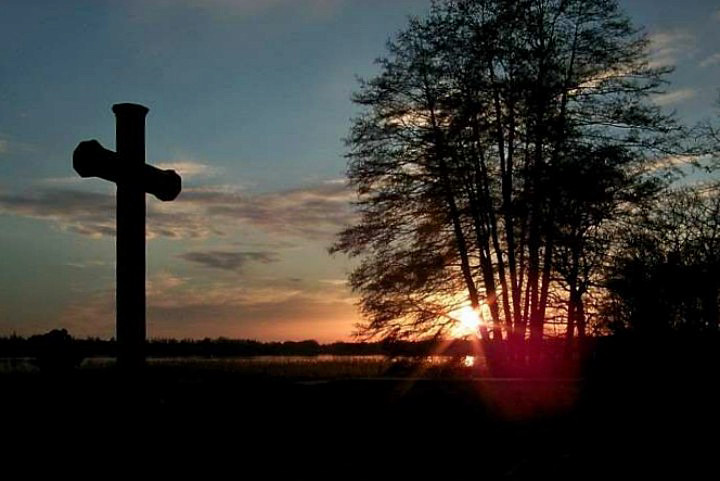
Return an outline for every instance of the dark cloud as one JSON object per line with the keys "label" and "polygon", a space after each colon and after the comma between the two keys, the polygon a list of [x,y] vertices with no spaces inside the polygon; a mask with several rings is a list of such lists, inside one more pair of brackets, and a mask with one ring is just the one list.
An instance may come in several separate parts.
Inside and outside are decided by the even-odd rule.
{"label": "dark cloud", "polygon": [[[189,189],[181,194],[176,202],[163,203],[150,198],[148,202],[148,234],[152,237],[159,236],[171,238],[202,238],[225,235],[234,229],[251,226],[281,238],[294,237],[326,240],[353,221],[354,215],[350,202],[351,194],[342,183],[326,183],[315,187],[252,195],[233,192],[220,188]],[[115,195],[51,187],[40,187],[31,193],[14,193],[0,192],[0,212],[52,221],[63,228],[80,234],[98,237],[114,235],[115,225]]]}
{"label": "dark cloud", "polygon": [[[94,237],[115,236],[115,195],[69,189],[38,188],[34,193],[0,194],[0,212],[16,215],[52,221],[64,229],[80,234]],[[217,232],[207,222],[198,222],[193,215],[186,212],[169,213],[154,207],[151,203],[148,208],[148,233],[151,237],[160,236],[175,238],[196,238],[207,237],[210,233]]]}
{"label": "dark cloud", "polygon": [[351,206],[352,194],[343,183],[327,183],[315,187],[252,195],[252,196],[206,189],[187,192],[182,201],[203,208],[211,217],[255,226],[265,231],[282,235],[319,239],[329,238],[345,226],[353,222],[354,216]]}
{"label": "dark cloud", "polygon": [[99,236],[114,234],[114,200],[112,195],[74,190],[48,188],[50,189],[39,189],[35,194],[12,194],[4,193],[0,194],[0,211],[21,216],[37,218],[55,221],[67,229],[84,235]]}
{"label": "dark cloud", "polygon": [[248,262],[257,262],[265,264],[271,263],[277,261],[277,254],[269,252],[236,252],[214,251],[206,251],[202,252],[190,252],[177,256],[189,262],[196,263],[209,268],[234,271],[241,270]]}

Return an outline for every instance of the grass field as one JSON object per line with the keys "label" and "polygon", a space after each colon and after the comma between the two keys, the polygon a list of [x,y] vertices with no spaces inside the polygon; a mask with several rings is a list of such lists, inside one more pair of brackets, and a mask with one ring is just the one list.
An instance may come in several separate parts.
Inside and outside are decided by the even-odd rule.
{"label": "grass field", "polygon": [[495,379],[480,376],[482,368],[467,366],[464,359],[424,362],[361,357],[213,359],[151,359],[144,371],[130,375],[118,371],[110,359],[88,359],[76,370],[46,374],[24,361],[0,371],[0,410],[3,414],[3,439],[15,446],[37,445],[39,439],[56,439],[58,433],[81,433],[84,439],[107,439],[108,433],[119,436],[130,433],[137,443],[197,449],[225,438],[247,458],[259,451],[285,456],[289,453],[307,452],[321,460],[335,450],[371,463],[402,453],[418,462],[478,464],[488,479],[523,479],[540,476],[562,479],[597,479],[587,473],[625,479],[617,473],[630,468],[640,473],[665,466],[697,467],[713,458],[703,453],[718,446],[707,437],[717,433],[717,395],[710,383],[686,382],[676,379],[610,379],[589,383],[578,379]]}

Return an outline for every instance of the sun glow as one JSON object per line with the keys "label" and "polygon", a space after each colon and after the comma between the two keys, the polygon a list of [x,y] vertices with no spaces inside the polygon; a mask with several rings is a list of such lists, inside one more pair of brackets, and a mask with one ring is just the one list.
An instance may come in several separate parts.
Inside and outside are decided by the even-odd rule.
{"label": "sun glow", "polygon": [[453,329],[453,335],[456,337],[463,337],[469,335],[478,335],[480,327],[483,323],[482,314],[470,306],[465,306],[450,313],[450,316],[457,321],[455,326]]}

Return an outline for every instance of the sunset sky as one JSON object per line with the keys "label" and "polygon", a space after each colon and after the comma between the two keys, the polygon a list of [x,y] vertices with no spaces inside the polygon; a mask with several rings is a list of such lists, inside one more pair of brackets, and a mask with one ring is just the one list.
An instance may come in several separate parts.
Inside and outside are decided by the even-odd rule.
{"label": "sunset sky", "polygon": [[[356,85],[355,76],[370,77],[376,71],[372,60],[383,53],[386,39],[405,25],[407,15],[427,11],[428,0],[95,0],[79,1],[1,0],[0,11],[0,335],[29,335],[64,326],[75,336],[114,336],[114,185],[97,179],[80,179],[71,168],[71,153],[79,141],[94,138],[115,149],[113,103],[132,102],[147,105],[147,162],[181,172],[185,188],[176,202],[162,203],[148,196],[148,333],[150,337],[202,338],[220,336],[266,340],[348,340],[357,319],[353,296],[344,283],[351,263],[326,253],[335,233],[352,220],[351,193],[344,187],[344,138],[355,110],[349,98]],[[715,116],[720,78],[720,4],[715,0],[627,0],[622,3],[636,23],[645,26],[653,41],[653,62],[677,65],[666,94],[655,99],[688,123]]]}

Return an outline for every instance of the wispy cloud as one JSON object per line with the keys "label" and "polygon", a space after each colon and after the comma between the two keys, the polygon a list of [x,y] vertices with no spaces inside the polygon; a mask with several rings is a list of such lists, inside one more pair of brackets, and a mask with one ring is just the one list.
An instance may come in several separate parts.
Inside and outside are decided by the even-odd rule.
{"label": "wispy cloud", "polygon": [[327,238],[352,221],[354,217],[350,204],[353,199],[353,194],[346,186],[333,183],[306,188],[260,194],[251,196],[210,190],[199,190],[188,192],[185,201],[194,208],[201,210],[208,216],[228,222],[253,226],[267,232],[284,236],[293,236],[309,238]]}
{"label": "wispy cloud", "polygon": [[240,283],[230,280],[213,279],[198,282],[188,278],[179,277],[168,272],[160,272],[152,276],[148,283],[148,301],[150,306],[183,309],[195,306],[226,305],[242,308],[270,305],[293,300],[314,301],[330,300],[353,305],[356,300],[345,284],[337,283],[328,284],[322,281],[313,280],[303,281],[299,279],[270,277],[266,278],[258,278]]}
{"label": "wispy cloud", "polygon": [[219,173],[219,171],[216,167],[212,167],[206,164],[187,160],[181,161],[160,162],[154,165],[161,169],[171,169],[176,171],[184,179],[202,177],[210,177]]}
{"label": "wispy cloud", "polygon": [[79,269],[102,268],[107,268],[112,266],[111,262],[106,261],[96,260],[90,260],[83,262],[68,262],[64,265],[75,268]]}
{"label": "wispy cloud", "polygon": [[[148,329],[150,337],[210,337],[225,336],[237,338],[257,338],[265,340],[279,340],[316,338],[322,341],[332,341],[348,338],[358,318],[354,305],[356,300],[345,286],[329,285],[318,282],[299,282],[295,279],[274,278],[250,284],[225,281],[197,282],[165,272],[153,274],[148,282]],[[109,337],[114,335],[114,302],[112,289],[103,289],[79,299],[60,313],[58,322],[76,336],[98,336]]]}
{"label": "wispy cloud", "polygon": [[266,264],[277,262],[278,258],[276,254],[271,252],[239,252],[213,251],[197,251],[185,253],[178,256],[182,259],[208,268],[232,271],[237,271],[243,269],[248,263],[255,262]]}
{"label": "wispy cloud", "polygon": [[656,172],[663,171],[667,171],[681,169],[685,167],[693,165],[696,161],[696,157],[688,155],[670,155],[659,157],[652,163],[651,170]]}
{"label": "wispy cloud", "polygon": [[[343,185],[331,183],[305,188],[251,195],[218,187],[188,189],[174,202],[165,203],[149,198],[147,229],[149,237],[164,237],[178,239],[193,239],[227,235],[235,230],[248,227],[283,238],[328,239],[355,218],[351,207],[352,193]],[[115,199],[112,194],[92,192],[50,185],[40,186],[32,192],[14,193],[0,190],[0,212],[50,221],[63,229],[91,237],[112,236],[115,231]]]}
{"label": "wispy cloud", "polygon": [[710,66],[720,64],[720,52],[718,52],[708,57],[702,61],[701,61],[699,65],[704,68]]}
{"label": "wispy cloud", "polygon": [[653,163],[649,166],[651,171],[658,173],[671,173],[688,172],[692,169],[704,169],[707,164],[712,161],[714,156],[707,154],[701,155],[669,155],[656,158]]}
{"label": "wispy cloud", "polygon": [[54,186],[60,188],[70,186],[79,186],[83,185],[86,181],[82,178],[77,175],[72,176],[58,177],[50,177],[39,179],[35,182],[39,185],[48,186]]}
{"label": "wispy cloud", "polygon": [[693,89],[687,88],[654,96],[653,101],[658,105],[662,106],[666,106],[678,103],[692,98],[697,95],[697,91]]}
{"label": "wispy cloud", "polygon": [[114,200],[111,195],[74,190],[54,189],[50,188],[34,194],[13,194],[0,192],[0,211],[6,213],[27,217],[49,220],[61,225],[68,230],[85,235],[97,237],[114,234]]}
{"label": "wispy cloud", "polygon": [[[46,189],[39,189],[35,192],[15,194],[0,192],[0,212],[50,221],[65,230],[92,237],[114,236],[115,232],[115,197],[109,194],[51,187]],[[149,217],[148,234],[150,238],[158,236],[173,238],[199,238],[206,237],[217,231],[207,222],[198,222],[196,217],[184,212],[169,213],[149,208]]]}
{"label": "wispy cloud", "polygon": [[185,285],[189,280],[189,278],[178,276],[168,271],[162,270],[161,271],[154,273],[150,278],[146,280],[146,291],[150,297],[157,297],[168,291]]}
{"label": "wispy cloud", "polygon": [[673,65],[683,57],[690,55],[695,48],[695,38],[691,33],[675,30],[674,31],[656,32],[650,36],[651,45],[650,50],[651,61],[649,66],[656,67]]}

